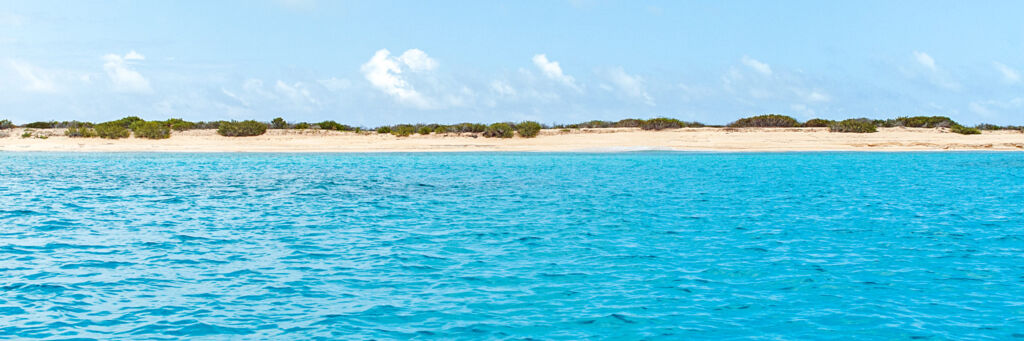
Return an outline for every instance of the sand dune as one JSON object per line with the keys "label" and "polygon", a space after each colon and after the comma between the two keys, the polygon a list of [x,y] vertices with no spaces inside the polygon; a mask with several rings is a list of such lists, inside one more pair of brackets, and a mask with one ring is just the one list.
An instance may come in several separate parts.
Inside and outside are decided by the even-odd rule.
{"label": "sand dune", "polygon": [[824,128],[692,128],[657,131],[645,131],[633,128],[563,130],[543,130],[538,137],[503,139],[478,137],[474,134],[415,135],[403,138],[383,134],[309,130],[268,130],[267,134],[255,137],[221,137],[212,130],[196,130],[172,133],[172,138],[161,140],[132,138],[113,140],[94,138],[71,138],[64,136],[63,129],[36,130],[37,135],[50,135],[46,139],[36,137],[22,138],[23,129],[0,131],[0,151],[132,152],[441,152],[506,151],[594,151],[672,150],[689,151],[930,151],[953,150],[1001,150],[1024,151],[1024,134],[1019,131],[987,131],[980,135],[959,135],[943,129],[905,128],[880,128],[878,133],[864,134],[830,133]]}

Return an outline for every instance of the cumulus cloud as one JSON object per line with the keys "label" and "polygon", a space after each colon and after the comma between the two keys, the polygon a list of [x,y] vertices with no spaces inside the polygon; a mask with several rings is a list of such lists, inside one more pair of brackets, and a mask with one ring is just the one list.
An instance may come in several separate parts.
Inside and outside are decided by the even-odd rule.
{"label": "cumulus cloud", "polygon": [[993,62],[994,67],[999,71],[1002,76],[1004,81],[1011,84],[1019,82],[1021,79],[1020,75],[1018,71],[1004,64],[997,62]]}
{"label": "cumulus cloud", "polygon": [[644,80],[638,76],[631,75],[625,72],[623,68],[619,67],[609,70],[607,75],[609,79],[614,85],[618,91],[626,96],[642,100],[647,105],[654,105],[653,97],[647,92]]}
{"label": "cumulus cloud", "polygon": [[937,67],[935,61],[931,56],[924,52],[914,51],[913,53],[916,60],[919,64],[932,71],[936,71]]}
{"label": "cumulus cloud", "polygon": [[743,64],[752,69],[763,75],[768,76],[772,75],[773,72],[770,66],[767,64],[752,58],[748,56],[744,56],[741,60]]}
{"label": "cumulus cloud", "polygon": [[400,56],[394,58],[386,48],[377,51],[372,58],[360,67],[365,78],[372,86],[394,98],[397,102],[421,109],[433,108],[433,103],[428,98],[414,88],[403,74],[404,71],[419,72],[431,71],[437,67],[437,62],[432,59],[423,51],[416,49],[407,50]]}
{"label": "cumulus cloud", "polygon": [[541,71],[543,75],[550,79],[557,81],[578,91],[581,89],[576,85],[574,77],[565,74],[557,61],[550,61],[545,54],[537,54],[531,59],[537,68]]}
{"label": "cumulus cloud", "polygon": [[340,79],[332,77],[333,78],[319,80],[316,82],[329,90],[335,92],[345,90],[351,87],[351,81],[347,79]]}
{"label": "cumulus cloud", "polygon": [[8,64],[25,82],[24,90],[38,92],[52,92],[56,91],[56,86],[51,73],[27,63],[11,60]]}
{"label": "cumulus cloud", "polygon": [[278,80],[275,85],[275,90],[282,95],[296,103],[317,105],[318,102],[311,94],[307,87],[301,82],[297,82],[290,84],[284,82],[280,80]]}
{"label": "cumulus cloud", "polygon": [[496,80],[491,82],[490,87],[492,91],[502,97],[515,97],[518,92],[512,86],[508,81],[500,80]]}
{"label": "cumulus cloud", "polygon": [[960,90],[960,84],[952,79],[950,75],[938,65],[934,58],[925,52],[916,51],[912,52],[916,63],[925,70],[924,75],[935,85],[952,90]]}
{"label": "cumulus cloud", "polygon": [[113,89],[118,92],[133,93],[148,93],[152,92],[149,81],[138,72],[132,68],[130,63],[143,60],[145,57],[132,50],[124,56],[113,54],[108,54],[103,57],[104,63],[103,67],[111,81]]}

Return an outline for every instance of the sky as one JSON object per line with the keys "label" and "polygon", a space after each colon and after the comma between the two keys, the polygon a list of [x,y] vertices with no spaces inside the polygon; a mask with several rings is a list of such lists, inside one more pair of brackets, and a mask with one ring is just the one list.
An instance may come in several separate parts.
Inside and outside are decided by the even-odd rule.
{"label": "sky", "polygon": [[105,121],[133,114],[151,120],[176,117],[191,120],[269,119],[280,116],[290,121],[332,120],[362,126],[402,123],[443,123],[535,120],[544,123],[570,123],[595,119],[670,117],[719,125],[754,114],[781,113],[801,119],[862,117],[883,118],[912,115],[945,115],[963,123],[1024,124],[1024,1],[636,1],[560,0],[536,1],[346,1],[300,0],[201,1],[0,1],[0,117],[19,123],[41,120]]}

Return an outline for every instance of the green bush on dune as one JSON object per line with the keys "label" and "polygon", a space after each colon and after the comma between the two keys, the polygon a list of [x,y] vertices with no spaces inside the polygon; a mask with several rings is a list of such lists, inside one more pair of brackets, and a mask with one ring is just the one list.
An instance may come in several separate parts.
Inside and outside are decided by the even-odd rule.
{"label": "green bush on dune", "polygon": [[832,123],[828,126],[830,132],[851,133],[872,133],[877,132],[876,126],[869,120],[863,119],[849,119]]}
{"label": "green bush on dune", "polygon": [[65,135],[69,137],[76,138],[87,138],[94,137],[98,136],[94,128],[92,128],[92,124],[73,121],[66,126]]}
{"label": "green bush on dune", "polygon": [[688,124],[677,119],[667,118],[654,118],[647,120],[641,121],[640,128],[644,130],[655,130],[672,129],[683,128],[688,126]]}
{"label": "green bush on dune", "polygon": [[11,129],[15,127],[15,126],[10,120],[4,119],[2,120],[0,120],[0,129]]}
{"label": "green bush on dune", "polygon": [[807,121],[802,124],[803,127],[828,127],[834,123],[835,123],[835,121],[815,118]]}
{"label": "green bush on dune", "polygon": [[170,137],[170,129],[169,125],[163,122],[153,121],[137,121],[132,124],[130,128],[133,132],[136,138],[159,139],[165,139]]}
{"label": "green bush on dune", "polygon": [[232,137],[253,136],[263,135],[268,128],[266,124],[253,120],[246,120],[244,121],[229,121],[221,122],[217,129],[219,135]]}
{"label": "green bush on dune", "polygon": [[506,123],[495,123],[487,127],[487,128],[483,133],[484,138],[485,137],[510,138],[514,136],[514,130],[510,124]]}
{"label": "green bush on dune", "polygon": [[99,123],[93,127],[98,137],[109,139],[113,139],[126,138],[130,136],[130,132],[127,127],[122,126],[119,122],[112,122]]}
{"label": "green bush on dune", "polygon": [[542,125],[537,122],[533,121],[524,121],[515,125],[515,129],[521,137],[528,138],[536,137],[542,129]]}
{"label": "green bush on dune", "polygon": [[951,132],[966,135],[982,134],[980,130],[976,128],[966,127],[963,126],[958,124],[955,124],[950,127],[951,131]]}
{"label": "green bush on dune", "polygon": [[390,133],[396,136],[401,137],[407,137],[417,132],[415,126],[411,125],[404,124],[402,125],[397,125],[390,129]]}
{"label": "green bush on dune", "polygon": [[271,121],[271,128],[276,129],[284,129],[288,128],[288,124],[287,123],[284,119],[280,117],[277,117],[272,120]]}
{"label": "green bush on dune", "polygon": [[766,115],[759,115],[740,119],[730,124],[729,127],[797,127],[801,125],[797,120],[789,116],[773,114]]}

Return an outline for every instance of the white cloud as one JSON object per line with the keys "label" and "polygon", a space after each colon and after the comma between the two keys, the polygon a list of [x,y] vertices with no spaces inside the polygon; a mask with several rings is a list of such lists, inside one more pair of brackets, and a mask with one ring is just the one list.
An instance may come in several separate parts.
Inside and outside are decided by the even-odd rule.
{"label": "white cloud", "polygon": [[631,75],[625,72],[623,68],[620,67],[609,70],[608,75],[609,79],[621,93],[629,97],[636,98],[641,100],[648,105],[654,105],[653,99],[647,91],[644,81],[641,77]]}
{"label": "white cloud", "polygon": [[773,72],[770,66],[767,64],[749,57],[750,56],[744,56],[741,60],[742,63],[752,69],[763,75],[768,76],[772,75]]}
{"label": "white cloud", "polygon": [[408,49],[400,56],[397,59],[403,63],[413,72],[417,72],[432,71],[438,67],[438,62],[429,57],[426,53],[418,49]]}
{"label": "white cloud", "polygon": [[564,74],[559,62],[548,60],[545,54],[537,54],[532,59],[533,62],[540,71],[548,78],[560,82],[569,87],[579,91],[581,90],[575,83],[575,79],[571,76]]}
{"label": "white cloud", "polygon": [[131,68],[129,62],[145,59],[143,56],[133,51],[131,51],[123,57],[115,54],[109,54],[103,57],[105,62],[103,67],[111,81],[114,90],[118,92],[135,93],[151,93],[152,91],[148,80],[142,76],[139,72]]}
{"label": "white cloud", "polygon": [[312,96],[310,92],[303,83],[299,82],[288,84],[280,80],[278,80],[275,85],[275,90],[286,97],[297,103],[306,103],[315,105],[319,102]]}
{"label": "white cloud", "polygon": [[145,56],[141,54],[140,54],[134,50],[132,50],[124,56],[124,60],[139,60],[137,61],[145,60]]}
{"label": "white cloud", "polygon": [[917,62],[923,66],[934,72],[937,71],[937,67],[935,61],[931,56],[924,52],[914,51],[913,53]]}
{"label": "white cloud", "polygon": [[41,92],[56,92],[56,87],[51,73],[47,71],[23,62],[11,60],[8,65],[26,82],[24,89],[28,91]]}
{"label": "white cloud", "polygon": [[496,80],[491,82],[490,86],[492,91],[500,96],[505,97],[515,97],[517,94],[517,92],[508,81],[500,80]]}
{"label": "white cloud", "polygon": [[993,62],[994,67],[998,70],[1003,77],[1004,81],[1011,84],[1019,82],[1021,79],[1020,75],[1018,71],[1004,64],[997,62]]}
{"label": "white cloud", "polygon": [[349,79],[340,79],[332,77],[328,79],[318,80],[317,83],[318,83],[326,88],[331,91],[336,92],[345,90],[351,87],[352,83]]}
{"label": "white cloud", "polygon": [[382,49],[377,51],[371,59],[361,66],[361,71],[366,79],[376,88],[391,96],[399,103],[422,109],[427,109],[433,107],[432,102],[412,86],[402,74],[405,69],[415,72],[429,71],[437,67],[436,63],[420,50],[414,49],[408,50],[399,57],[392,57],[387,49]]}

